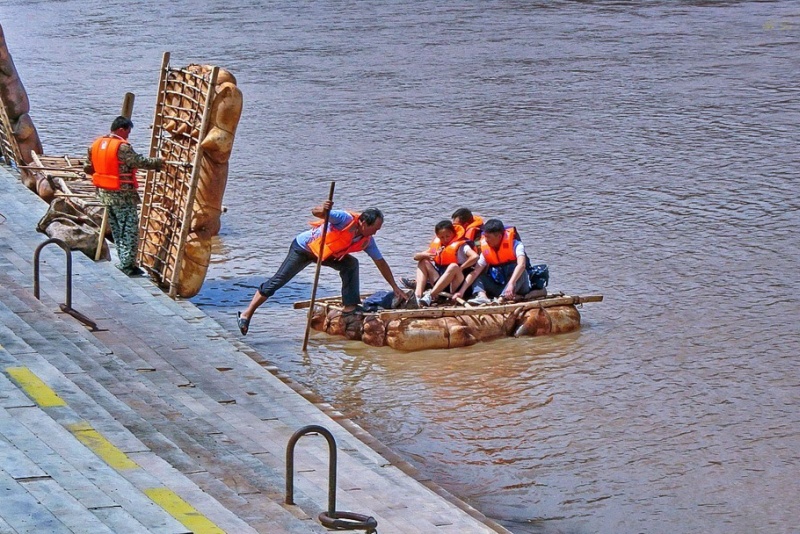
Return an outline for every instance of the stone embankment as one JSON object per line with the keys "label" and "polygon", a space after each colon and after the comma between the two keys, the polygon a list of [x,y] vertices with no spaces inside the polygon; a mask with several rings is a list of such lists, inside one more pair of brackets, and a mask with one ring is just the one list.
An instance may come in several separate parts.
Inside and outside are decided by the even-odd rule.
{"label": "stone embankment", "polygon": [[52,244],[41,250],[41,300],[33,297],[33,254],[46,237],[34,230],[48,205],[22,185],[18,177],[0,168],[0,484],[0,532],[157,532],[304,533],[327,531],[316,518],[328,505],[328,443],[318,435],[303,436],[296,447],[293,505],[285,504],[286,445],[295,431],[307,425],[320,425],[332,431],[338,446],[338,479],[335,509],[375,517],[379,533],[490,533],[507,531],[437,487],[347,419],[278,373],[265,359],[187,301],[172,301],[146,278],[129,279],[107,262],[95,263],[81,254],[73,254],[72,307],[98,325],[93,332],[58,307],[65,302],[65,253]]}

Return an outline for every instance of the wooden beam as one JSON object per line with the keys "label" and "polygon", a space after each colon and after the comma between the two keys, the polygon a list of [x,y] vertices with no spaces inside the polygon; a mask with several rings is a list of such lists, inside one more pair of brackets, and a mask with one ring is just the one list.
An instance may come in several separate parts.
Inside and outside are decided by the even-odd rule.
{"label": "wooden beam", "polygon": [[126,92],[121,109],[121,115],[131,120],[135,99],[135,94],[128,92]]}
{"label": "wooden beam", "polygon": [[[332,296],[334,297],[316,298],[315,301],[317,303],[329,303],[338,301],[341,302],[341,296]],[[302,301],[294,302],[293,309],[304,309],[310,307],[311,300],[306,300]],[[363,294],[359,296],[363,300],[370,296],[370,294]]]}
{"label": "wooden beam", "polygon": [[436,318],[469,315],[484,315],[510,313],[519,310],[526,311],[531,309],[580,304],[587,302],[600,302],[604,299],[602,295],[589,295],[585,296],[568,296],[544,299],[533,301],[501,305],[483,306],[469,308],[451,307],[434,307],[415,310],[389,310],[378,313],[378,317],[385,322],[398,319],[413,318]]}

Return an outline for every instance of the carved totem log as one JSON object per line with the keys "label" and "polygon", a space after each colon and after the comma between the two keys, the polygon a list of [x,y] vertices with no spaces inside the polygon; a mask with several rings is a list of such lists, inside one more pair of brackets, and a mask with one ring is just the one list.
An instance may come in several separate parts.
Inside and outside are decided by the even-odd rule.
{"label": "carved totem log", "polygon": [[[11,124],[12,134],[18,143],[23,164],[28,165],[33,161],[31,154],[32,149],[38,154],[42,154],[42,145],[35,127],[29,114],[30,106],[28,97],[9,52],[3,31],[0,24],[0,96]],[[36,178],[27,173],[22,172],[23,181],[27,187],[36,192]]]}
{"label": "carved totem log", "polygon": [[[192,297],[200,291],[210,262],[212,238],[219,233],[223,196],[227,184],[228,164],[233,145],[235,134],[242,111],[243,101],[241,90],[237,87],[235,77],[226,69],[219,69],[209,119],[209,127],[207,133],[200,142],[202,149],[202,159],[200,164],[198,185],[193,207],[189,232],[184,248],[179,275],[179,296],[186,298]],[[197,125],[188,118],[178,118],[164,121],[164,129],[175,137],[179,137]],[[182,70],[205,76],[212,70],[213,66],[192,64]],[[180,94],[173,97],[179,100]]]}

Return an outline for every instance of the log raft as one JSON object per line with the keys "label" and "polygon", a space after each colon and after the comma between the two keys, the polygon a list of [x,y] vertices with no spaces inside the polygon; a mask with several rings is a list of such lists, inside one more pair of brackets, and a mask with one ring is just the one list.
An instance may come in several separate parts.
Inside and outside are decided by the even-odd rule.
{"label": "log raft", "polygon": [[[353,340],[359,340],[370,346],[386,346],[403,351],[466,347],[479,342],[505,337],[537,336],[572,332],[579,329],[581,317],[577,307],[589,302],[602,302],[603,295],[570,296],[566,295],[549,295],[544,298],[507,304],[487,305],[477,307],[439,306],[417,309],[382,310],[374,313],[362,312],[343,314],[341,300],[337,298],[318,299],[315,303],[310,326],[319,331]],[[305,308],[309,306],[309,301],[295,303],[295,308]]]}

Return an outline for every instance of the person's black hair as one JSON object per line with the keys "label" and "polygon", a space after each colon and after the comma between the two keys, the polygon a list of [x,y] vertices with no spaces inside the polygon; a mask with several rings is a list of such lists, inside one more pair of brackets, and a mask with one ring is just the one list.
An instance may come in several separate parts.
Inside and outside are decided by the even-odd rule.
{"label": "person's black hair", "polygon": [[118,129],[131,129],[133,126],[133,122],[128,118],[123,116],[119,116],[112,122],[111,126],[110,131],[114,131]]}
{"label": "person's black hair", "polygon": [[473,215],[471,211],[467,208],[462,207],[453,212],[451,219],[465,222],[469,222],[473,220]]}
{"label": "person's black hair", "polygon": [[504,232],[505,227],[502,221],[498,219],[488,219],[484,224],[483,233],[485,234],[490,233],[495,234]]}
{"label": "person's black hair", "polygon": [[379,209],[372,207],[364,210],[359,216],[359,220],[370,226],[374,224],[379,218],[382,222],[384,219],[384,215]]}
{"label": "person's black hair", "polygon": [[448,220],[442,220],[435,225],[435,232],[437,236],[440,231],[447,229],[456,232],[452,221]]}

